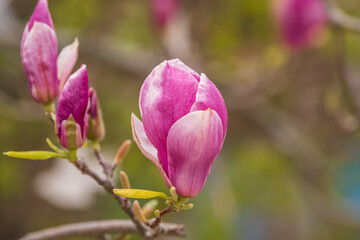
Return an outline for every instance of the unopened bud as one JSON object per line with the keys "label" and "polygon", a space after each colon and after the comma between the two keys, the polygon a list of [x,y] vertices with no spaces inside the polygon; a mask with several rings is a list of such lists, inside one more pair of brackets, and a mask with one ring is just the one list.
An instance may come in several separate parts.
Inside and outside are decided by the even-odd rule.
{"label": "unopened bud", "polygon": [[114,159],[113,163],[116,165],[122,163],[122,162],[126,156],[129,151],[131,144],[131,140],[127,140],[122,143],[122,144],[119,148]]}
{"label": "unopened bud", "polygon": [[96,141],[100,141],[104,138],[105,134],[105,129],[102,115],[102,111],[97,96],[96,91],[92,88],[89,89],[90,106],[88,111],[89,115],[89,124],[88,128],[87,137],[89,140]]}
{"label": "unopened bud", "polygon": [[176,189],[173,185],[170,189],[170,193],[176,203],[178,200],[178,196],[176,190]]}
{"label": "unopened bud", "polygon": [[66,148],[70,150],[74,150],[81,147],[85,141],[88,124],[88,117],[87,110],[89,101],[88,90],[88,78],[86,66],[82,65],[77,71],[70,76],[61,93],[58,102],[57,101],[56,118],[57,135],[59,136],[60,143]]}
{"label": "unopened bud", "polygon": [[120,179],[122,186],[123,189],[131,189],[130,181],[129,180],[127,175],[124,171],[120,171]]}
{"label": "unopened bud", "polygon": [[180,208],[184,210],[185,210],[193,208],[193,204],[189,203],[191,204],[187,204],[182,207]]}
{"label": "unopened bud", "polygon": [[153,199],[149,201],[142,207],[142,212],[145,217],[149,217],[150,215],[158,205],[158,201],[155,199]]}
{"label": "unopened bud", "polygon": [[158,209],[154,211],[154,213],[155,217],[159,218],[160,216],[160,209],[159,211]]}
{"label": "unopened bud", "polygon": [[133,204],[133,210],[135,215],[141,222],[145,222],[146,221],[146,217],[143,214],[139,203],[136,199]]}
{"label": "unopened bud", "polygon": [[61,131],[59,135],[60,141],[63,146],[70,150],[75,150],[83,145],[83,140],[81,134],[80,126],[76,123],[74,118],[72,114],[70,114],[69,118],[66,120],[62,122],[62,126]]}

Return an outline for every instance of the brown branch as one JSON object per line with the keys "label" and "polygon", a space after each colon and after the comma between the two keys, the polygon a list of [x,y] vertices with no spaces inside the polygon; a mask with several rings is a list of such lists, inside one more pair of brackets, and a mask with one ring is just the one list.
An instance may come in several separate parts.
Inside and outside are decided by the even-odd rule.
{"label": "brown branch", "polygon": [[[136,226],[132,221],[128,220],[104,220],[100,221],[95,221],[78,223],[72,224],[68,224],[39,231],[30,233],[19,239],[20,240],[52,240],[64,238],[69,237],[90,236],[97,237],[107,233],[138,233],[138,230]],[[165,223],[167,224],[161,224],[160,228],[162,235],[178,237],[184,237],[185,235],[184,229],[183,225],[173,224]]]}
{"label": "brown branch", "polygon": [[154,235],[153,231],[137,219],[135,215],[132,210],[131,205],[127,198],[124,198],[114,194],[112,189],[115,189],[115,186],[111,179],[104,179],[90,169],[82,159],[78,159],[75,163],[75,165],[82,173],[87,175],[91,177],[109,193],[119,204],[124,211],[130,218],[134,223],[138,229],[140,234],[145,237],[148,238],[153,236]]}
{"label": "brown branch", "polygon": [[348,67],[346,55],[346,51],[345,30],[351,30],[360,33],[360,19],[355,18],[347,15],[337,6],[334,0],[323,0],[327,8],[328,12],[329,18],[333,26],[332,30],[334,38],[334,44],[336,55],[336,60],[341,86],[346,103],[352,112],[357,115],[358,121],[360,118],[360,98],[358,93],[360,92],[360,87],[356,80],[351,74]]}
{"label": "brown branch", "polygon": [[[104,179],[97,174],[89,168],[83,159],[78,159],[74,164],[82,173],[87,175],[94,179],[97,183],[103,187],[119,204],[123,210],[130,218],[136,227],[138,231],[136,231],[146,239],[151,239],[158,236],[167,234],[167,229],[159,228],[151,228],[145,225],[145,224],[138,220],[134,213],[130,202],[127,198],[121,197],[113,193],[113,189],[115,189],[115,186],[111,178]],[[178,231],[185,231],[182,225],[180,230],[180,227]]]}
{"label": "brown branch", "polygon": [[174,212],[174,210],[170,207],[166,207],[168,208],[163,209],[160,213],[158,217],[156,217],[154,221],[152,222],[154,223],[150,223],[150,226],[155,229],[158,227],[161,222],[161,218],[165,215],[169,213]]}
{"label": "brown branch", "polygon": [[109,163],[105,161],[102,154],[100,149],[98,148],[94,148],[93,150],[95,155],[98,160],[99,164],[102,166],[104,174],[105,174],[108,181],[112,181],[113,172],[115,169],[116,165],[112,164]]}
{"label": "brown branch", "polygon": [[360,19],[350,16],[343,12],[336,4],[334,0],[323,0],[327,8],[328,12],[330,23],[338,27],[352,31],[360,33]]}

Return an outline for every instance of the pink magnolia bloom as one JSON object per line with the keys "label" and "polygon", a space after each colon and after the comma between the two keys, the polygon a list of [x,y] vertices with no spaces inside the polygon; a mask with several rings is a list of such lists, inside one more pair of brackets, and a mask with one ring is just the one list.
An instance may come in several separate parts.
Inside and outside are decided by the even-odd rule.
{"label": "pink magnolia bloom", "polygon": [[161,28],[165,27],[175,16],[176,15],[179,8],[179,0],[150,0],[150,6],[152,13],[152,14],[157,25]]}
{"label": "pink magnolia bloom", "polygon": [[[58,53],[57,40],[54,27],[48,7],[48,3],[47,0],[39,0],[31,17],[24,30],[20,49],[22,62],[27,76],[31,94],[35,101],[42,103],[48,103],[54,100],[59,95],[59,83],[66,81],[77,59],[77,48],[69,54],[64,54],[67,58],[65,61],[58,58]],[[57,67],[57,61],[64,62]],[[58,78],[58,70],[61,74],[61,79]]]}
{"label": "pink magnolia bloom", "polygon": [[[88,86],[89,88],[87,70],[85,65],[82,65],[77,71],[70,76],[63,89],[60,95],[57,106],[56,118],[57,134],[62,145],[63,146],[68,149],[75,149],[81,147],[85,141],[88,125],[88,115],[89,101]],[[69,126],[72,122],[76,123],[74,129]]]}
{"label": "pink magnolia bloom", "polygon": [[192,197],[196,195],[202,190],[211,167],[222,147],[227,128],[227,111],[223,98],[214,84],[203,74],[199,75],[177,59],[165,61],[155,68],[146,79],[141,89],[139,102],[143,123],[133,113],[132,122],[133,138],[144,155],[152,161],[158,168],[165,182],[168,187],[174,186],[178,194],[184,197]]}
{"label": "pink magnolia bloom", "polygon": [[326,9],[323,2],[320,0],[276,0],[274,7],[275,11],[275,16],[278,27],[284,41],[288,46],[294,49],[302,48],[304,47],[313,45],[314,41],[319,37],[323,31],[327,21],[327,16]]}

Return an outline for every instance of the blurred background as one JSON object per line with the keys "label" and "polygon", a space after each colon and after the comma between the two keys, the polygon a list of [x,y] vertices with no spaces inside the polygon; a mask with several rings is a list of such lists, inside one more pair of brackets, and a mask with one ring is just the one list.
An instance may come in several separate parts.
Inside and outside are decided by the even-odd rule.
{"label": "blurred background", "polygon": [[[218,87],[226,102],[229,116],[228,131],[223,149],[213,167],[203,191],[191,201],[194,205],[194,209],[166,216],[165,221],[186,224],[187,239],[296,240],[355,240],[360,239],[360,147],[359,129],[360,67],[360,37],[357,33],[334,27],[323,26],[321,36],[306,47],[293,47],[286,44],[275,21],[273,2],[264,0],[180,0],[163,15],[157,11],[150,0],[48,0],[59,44],[59,51],[77,36],[80,43],[76,69],[82,64],[87,64],[90,83],[97,91],[101,104],[107,132],[103,142],[104,156],[111,162],[122,141],[132,138],[130,120],[132,111],[139,116],[138,97],[141,85],[153,68],[166,59],[178,58],[198,72],[204,72]],[[14,159],[0,156],[0,239],[9,240],[18,238],[26,233],[57,225],[81,221],[126,218],[119,205],[88,177],[82,175],[65,160],[34,161]],[[22,32],[36,4],[35,0],[0,0],[0,152],[11,150],[47,150],[46,136],[56,142],[52,126],[44,115],[42,106],[32,100],[20,58],[20,43]],[[134,144],[121,168],[127,172],[133,187],[168,192],[156,167],[142,155]],[[360,16],[360,4],[358,0],[343,0],[339,7],[353,16]],[[97,164],[87,149],[82,149],[80,154],[96,169]]]}

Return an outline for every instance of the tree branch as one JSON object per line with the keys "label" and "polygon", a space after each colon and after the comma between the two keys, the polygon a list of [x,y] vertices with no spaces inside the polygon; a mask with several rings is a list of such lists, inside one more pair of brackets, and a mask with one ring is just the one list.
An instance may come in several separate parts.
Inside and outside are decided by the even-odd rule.
{"label": "tree branch", "polygon": [[[137,227],[132,221],[128,220],[104,220],[100,221],[94,221],[63,225],[27,234],[18,240],[52,240],[64,238],[68,237],[91,236],[96,237],[103,234],[108,233],[138,233]],[[184,225],[164,223],[166,224],[160,224],[160,230],[162,235],[178,237],[185,237]]]}
{"label": "tree branch", "polygon": [[334,0],[323,0],[327,8],[328,12],[329,19],[332,24],[338,27],[360,33],[360,19],[350,16],[342,11],[336,4]]}
{"label": "tree branch", "polygon": [[75,163],[75,165],[82,173],[87,175],[91,177],[109,193],[119,204],[124,211],[130,218],[136,226],[142,236],[149,238],[153,237],[155,234],[151,229],[137,219],[133,211],[130,203],[127,198],[124,198],[114,194],[112,190],[116,188],[113,182],[107,178],[103,179],[90,169],[82,159],[78,159]]}

